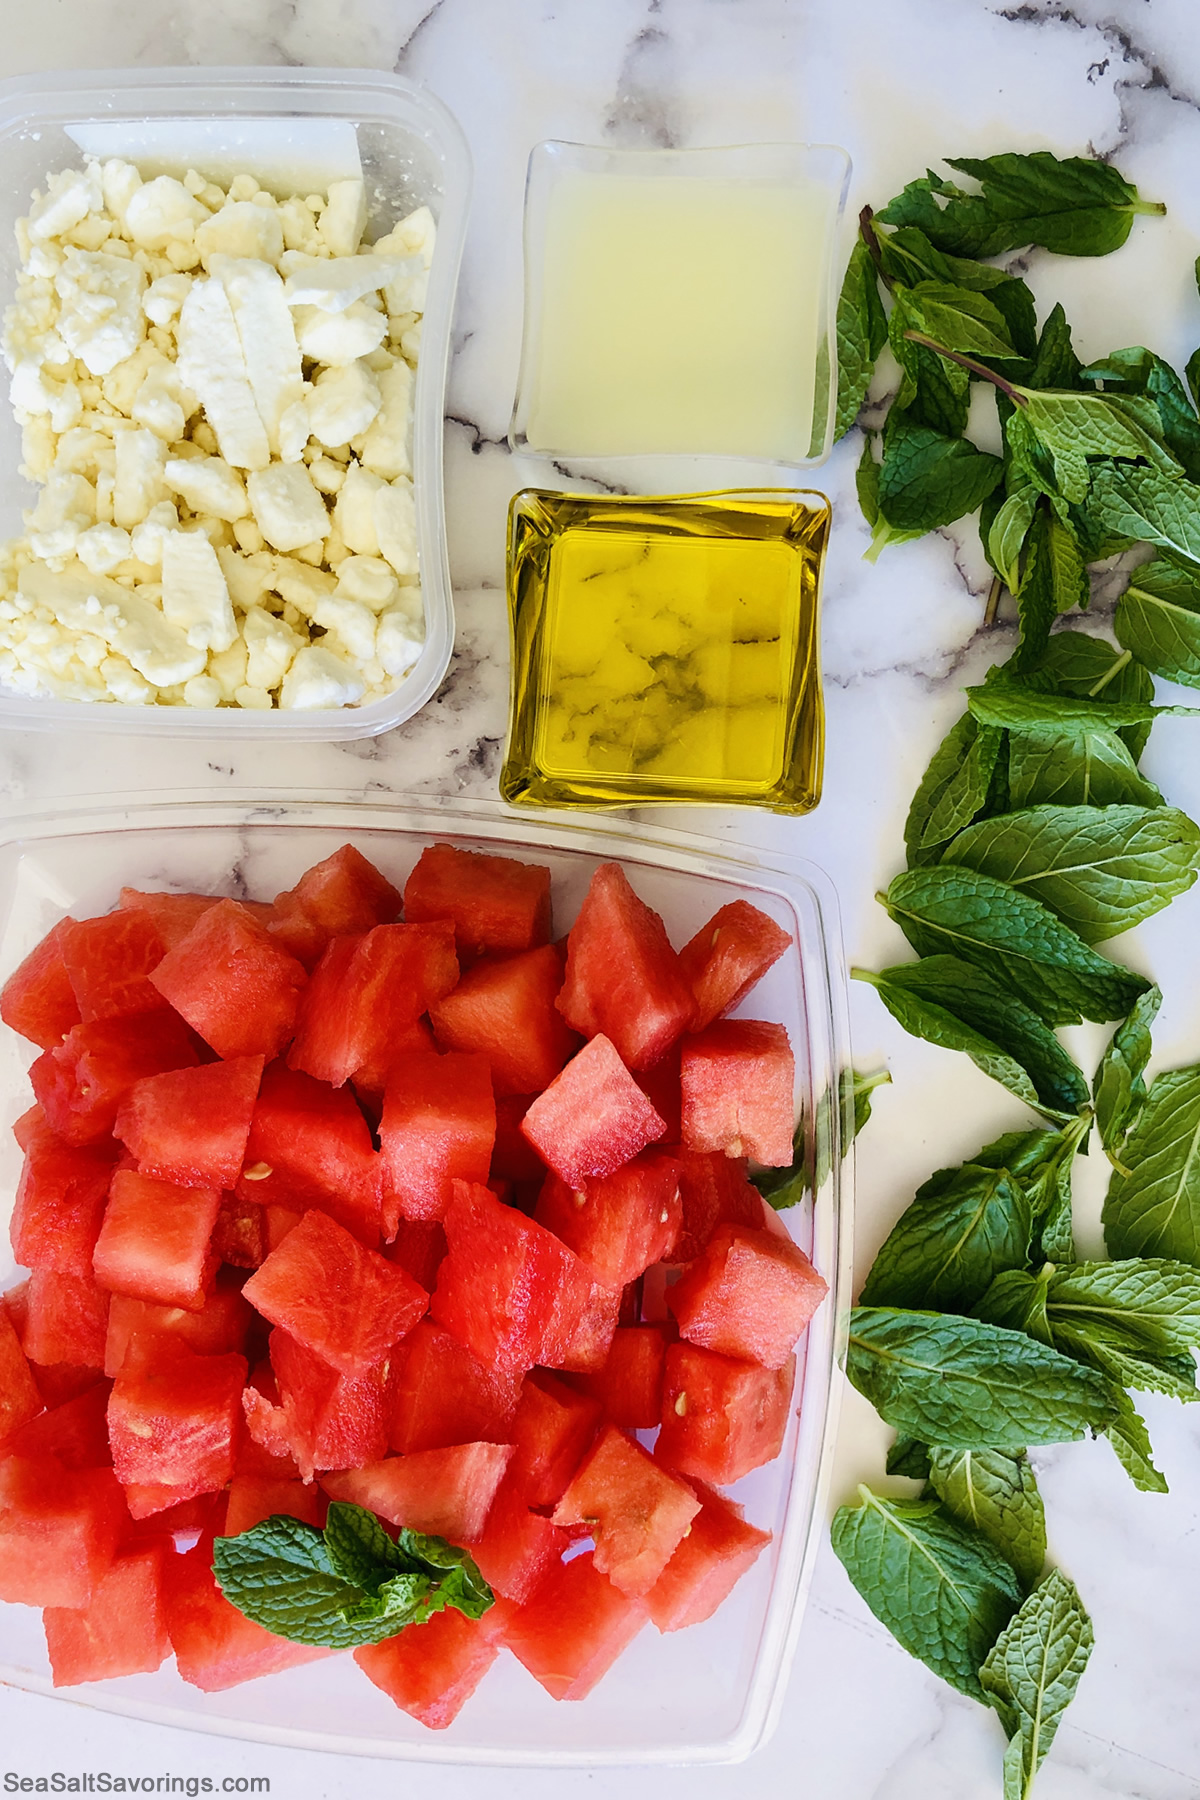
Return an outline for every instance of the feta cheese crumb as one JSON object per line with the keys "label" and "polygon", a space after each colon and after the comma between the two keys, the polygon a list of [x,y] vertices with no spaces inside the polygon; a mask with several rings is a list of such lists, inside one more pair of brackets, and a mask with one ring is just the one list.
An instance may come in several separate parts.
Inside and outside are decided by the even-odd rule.
{"label": "feta cheese crumb", "polygon": [[364,695],[366,685],[363,677],[348,664],[331,652],[318,647],[304,647],[298,651],[282,684],[279,703],[283,709],[305,710],[354,704]]}
{"label": "feta cheese crumb", "polygon": [[238,636],[228,587],[216,552],[204,532],[176,531],[166,535],[162,549],[162,607],[165,617],[185,634],[188,644],[196,649],[226,651]]}
{"label": "feta cheese crumb", "polygon": [[277,550],[292,551],[325,538],[329,529],[329,519],[321,496],[302,463],[285,464],[279,463],[249,475],[247,482],[248,495],[254,518],[267,543]]}
{"label": "feta cheese crumb", "polygon": [[178,330],[180,380],[197,395],[226,461],[243,469],[266,469],[270,461],[270,440],[255,403],[232,306],[221,281],[213,276],[193,284],[181,308]]}
{"label": "feta cheese crumb", "polygon": [[224,521],[233,522],[249,514],[249,504],[245,487],[240,476],[223,458],[203,455],[198,457],[171,457],[165,464],[164,479],[168,488],[182,495],[189,508],[197,514],[207,514]]}
{"label": "feta cheese crumb", "polygon": [[61,303],[58,326],[62,341],[92,375],[105,375],[133,353],[145,334],[146,318],[141,305],[145,274],[137,264],[106,253],[69,249],[53,285]]}
{"label": "feta cheese crumb", "polygon": [[367,432],[379,414],[383,401],[380,381],[364,362],[356,359],[343,366],[326,368],[317,376],[307,403],[307,415],[311,436],[327,447],[336,448]]}

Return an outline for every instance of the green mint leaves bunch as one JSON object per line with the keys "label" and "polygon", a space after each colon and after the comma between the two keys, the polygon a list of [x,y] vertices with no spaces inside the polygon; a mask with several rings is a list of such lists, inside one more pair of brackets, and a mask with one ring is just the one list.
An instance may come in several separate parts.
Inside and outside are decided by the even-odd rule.
{"label": "green mint leaves bunch", "polygon": [[354,1503],[331,1503],[324,1532],[291,1516],[277,1515],[236,1536],[215,1539],[213,1569],[223,1594],[248,1618],[290,1641],[339,1649],[380,1642],[450,1606],[474,1621],[492,1606],[495,1597],[468,1553],[438,1538],[402,1528],[394,1540],[372,1513]]}

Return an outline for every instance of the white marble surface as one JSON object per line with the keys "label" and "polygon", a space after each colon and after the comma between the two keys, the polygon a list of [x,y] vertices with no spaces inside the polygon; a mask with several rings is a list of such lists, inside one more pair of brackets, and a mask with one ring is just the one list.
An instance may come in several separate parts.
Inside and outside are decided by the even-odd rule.
{"label": "white marble surface", "polygon": [[[1200,238],[1200,46],[1193,0],[1040,0],[1004,7],[977,0],[208,0],[60,0],[38,7],[7,0],[0,75],[57,67],[199,62],[370,64],[427,82],[461,119],[476,161],[476,199],[457,322],[447,450],[448,506],[459,628],[453,668],[438,698],[406,729],[358,744],[230,751],[219,740],[147,754],[145,740],[0,734],[0,792],[11,809],[85,793],[239,784],[492,794],[506,720],[503,512],[515,487],[554,476],[503,447],[520,337],[520,198],[528,148],[541,137],[681,146],[776,138],[842,142],[856,163],[851,207],[881,202],[938,155],[1038,148],[1116,154],[1124,171],[1170,207],[1167,222],[1138,220],[1127,249],[1101,263],[1032,258],[1030,276],[1042,298],[1063,298],[1085,356],[1144,341],[1181,364],[1200,338],[1200,306],[1190,272]],[[772,1743],[741,1767],[611,1773],[485,1772],[351,1762],[180,1734],[9,1691],[0,1692],[0,1776],[93,1770],[270,1778],[272,1793],[479,1800],[515,1794],[569,1800],[620,1790],[632,1800],[801,1795],[818,1800],[988,1800],[999,1795],[1000,1730],[990,1716],[944,1687],[898,1649],[864,1609],[828,1550],[819,1564],[782,1722]],[[980,629],[986,580],[973,530],[890,550],[874,568],[859,559],[867,537],[853,500],[854,439],[818,475],[837,507],[823,634],[830,734],[825,802],[802,822],[731,811],[679,818],[687,827],[792,848],[825,866],[839,887],[850,960],[878,964],[903,948],[872,895],[900,865],[903,808],[934,743],[958,710],[957,689],[1010,647],[1010,633]],[[1200,1794],[1200,1712],[1195,1705],[1195,1620],[1200,1612],[1200,1432],[1185,1410],[1150,1399],[1146,1408],[1171,1495],[1136,1495],[1102,1442],[1037,1453],[1056,1556],[1077,1581],[1096,1622],[1097,1653],[1037,1787],[1043,1800],[1195,1800]],[[894,1076],[858,1153],[860,1271],[923,1176],[1020,1122],[1020,1110],[963,1060],[904,1038],[865,988],[852,1006],[860,1064],[887,1059]],[[1200,888],[1121,943],[1122,954],[1160,979],[1166,994],[1155,1063],[1163,1067],[1199,1056]],[[1159,723],[1146,765],[1174,803],[1200,809],[1200,763],[1190,720]],[[846,1399],[834,1498],[880,1470],[887,1434],[855,1394]],[[1103,1177],[1095,1162],[1079,1184],[1093,1246]],[[1102,1033],[1077,1039],[1090,1058]]]}

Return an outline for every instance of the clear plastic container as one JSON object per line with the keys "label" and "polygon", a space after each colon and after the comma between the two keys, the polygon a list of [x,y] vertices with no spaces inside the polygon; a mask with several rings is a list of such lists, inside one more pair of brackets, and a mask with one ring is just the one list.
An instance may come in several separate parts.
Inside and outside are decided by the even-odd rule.
{"label": "clear plastic container", "polygon": [[[295,126],[300,191],[332,147],[327,122],[346,121],[356,134],[370,210],[366,237],[373,239],[418,205],[428,205],[439,223],[415,386],[414,485],[426,637],[420,659],[395,693],[359,706],[310,712],[217,710],[35,699],[0,689],[0,724],[51,731],[74,727],[90,731],[233,740],[345,740],[380,734],[412,716],[435,693],[450,660],[454,623],[445,523],[442,458],[444,401],[454,297],[466,228],[471,177],[469,151],[455,119],[435,97],[402,77],[367,70],[172,68],[58,72],[0,82],[0,309],[14,293],[18,263],[13,228],[50,172],[82,165],[83,151],[70,133],[74,127],[127,125],[134,131],[181,119],[194,140],[202,124],[216,122],[227,129],[219,154],[221,169],[241,143],[248,171],[255,174],[255,151],[279,136],[258,122]],[[36,490],[19,476],[20,433],[6,401],[0,404],[0,539],[22,534],[22,510],[33,504]]]}
{"label": "clear plastic container", "polygon": [[[662,912],[675,944],[684,943],[719,906],[741,897],[760,907],[792,934],[793,944],[741,1009],[785,1024],[796,1052],[798,1103],[820,1185],[814,1199],[781,1215],[832,1289],[802,1344],[794,1410],[781,1456],[730,1489],[752,1523],[771,1530],[774,1540],[714,1617],[703,1625],[662,1636],[649,1624],[583,1703],[555,1703],[506,1651],[448,1730],[432,1733],[392,1706],[345,1655],[209,1696],[183,1683],[169,1663],[156,1673],[57,1691],[64,1700],[165,1724],[298,1747],[427,1761],[548,1766],[722,1762],[742,1759],[761,1743],[781,1702],[813,1561],[822,1535],[835,1425],[835,1372],[849,1299],[851,1164],[841,1162],[841,1121],[827,1101],[849,1056],[843,966],[833,891],[819,870],[777,853],[731,852],[679,833],[515,817],[500,806],[413,802],[376,806],[348,796],[213,798],[184,793],[164,802],[113,799],[6,823],[0,834],[0,980],[65,912],[82,918],[111,908],[122,884],[270,898],[314,862],[349,840],[400,886],[425,845],[437,841],[534,860],[552,868],[556,934],[567,929],[599,861],[619,859],[639,894]],[[0,1604],[0,1682],[32,1691],[52,1693],[39,1613],[31,1608]],[[21,1163],[8,1126],[27,1108],[31,1045],[0,1029],[0,1186],[7,1218]],[[18,1278],[1,1229],[0,1290]]]}

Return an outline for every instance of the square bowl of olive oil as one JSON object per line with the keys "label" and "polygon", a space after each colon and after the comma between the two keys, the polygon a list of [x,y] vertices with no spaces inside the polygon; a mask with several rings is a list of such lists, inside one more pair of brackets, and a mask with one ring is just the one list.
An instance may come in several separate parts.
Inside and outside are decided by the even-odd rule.
{"label": "square bowl of olive oil", "polygon": [[820,797],[824,745],[818,626],[821,573],[832,514],[824,495],[797,489],[738,489],[688,495],[612,497],[527,489],[515,494],[510,507],[507,574],[512,656],[511,715],[500,793],[509,804],[612,809],[657,804],[743,804],[796,815],[813,809]]}

